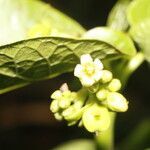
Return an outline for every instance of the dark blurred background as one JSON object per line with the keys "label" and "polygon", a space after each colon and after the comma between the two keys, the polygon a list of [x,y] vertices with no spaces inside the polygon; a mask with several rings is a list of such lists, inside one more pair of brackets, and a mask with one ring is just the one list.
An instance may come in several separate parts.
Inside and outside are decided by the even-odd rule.
{"label": "dark blurred background", "polygon": [[[0,95],[0,150],[6,150],[10,149],[17,150],[25,150],[29,149],[44,150],[50,149],[54,146],[64,142],[71,139],[80,138],[91,138],[94,136],[83,129],[80,129],[75,126],[68,128],[65,122],[56,122],[49,110],[50,99],[49,98],[50,94],[64,82],[71,82],[72,74],[64,74],[60,78],[56,78],[52,80],[40,82],[2,95]],[[149,87],[150,83],[150,68],[146,62],[132,75],[124,91],[125,96],[127,97],[130,103],[129,105],[129,109],[127,113],[118,114],[115,129],[115,142],[118,143],[130,133],[138,123],[145,119],[149,118],[150,110],[149,111],[150,101],[150,91]],[[101,26],[105,25],[106,20],[108,13],[116,2],[116,0],[45,0],[50,3],[57,8],[76,20],[87,29],[89,29],[97,26]]]}

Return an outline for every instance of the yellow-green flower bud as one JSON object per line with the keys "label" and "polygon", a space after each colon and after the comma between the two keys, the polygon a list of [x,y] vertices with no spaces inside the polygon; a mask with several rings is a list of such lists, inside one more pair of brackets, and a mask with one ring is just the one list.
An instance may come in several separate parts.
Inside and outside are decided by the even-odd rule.
{"label": "yellow-green flower bud", "polygon": [[82,109],[77,109],[73,106],[70,106],[70,107],[66,109],[62,112],[62,116],[67,120],[69,121],[74,120],[79,120],[81,118],[83,111]]}
{"label": "yellow-green flower bud", "polygon": [[63,93],[59,90],[56,90],[53,94],[52,92],[51,98],[53,99],[57,99],[61,98],[62,94]]}
{"label": "yellow-green flower bud", "polygon": [[106,103],[107,103],[107,106],[110,110],[118,112],[123,112],[127,111],[128,107],[128,102],[124,96],[119,93],[115,92],[110,92],[108,95]]}
{"label": "yellow-green flower bud", "polygon": [[103,101],[107,98],[108,90],[104,89],[100,89],[96,94],[96,96],[99,101]]}
{"label": "yellow-green flower bud", "polygon": [[54,113],[58,112],[59,108],[58,104],[58,100],[54,100],[51,102],[50,109],[53,113]]}
{"label": "yellow-green flower bud", "polygon": [[108,129],[108,128],[110,124],[110,118],[109,113],[107,109],[108,108],[106,108],[102,106],[98,106],[97,104],[95,104],[85,110],[82,117],[83,124],[86,129],[90,132],[94,132],[98,131],[100,132]]}
{"label": "yellow-green flower bud", "polygon": [[57,120],[61,121],[63,118],[59,113],[55,113],[54,116]]}
{"label": "yellow-green flower bud", "polygon": [[108,88],[111,92],[115,92],[121,89],[121,84],[120,80],[116,79],[114,79],[109,83]]}
{"label": "yellow-green flower bud", "polygon": [[63,109],[65,109],[69,107],[71,103],[71,101],[70,100],[65,98],[66,97],[64,97],[60,99],[58,103],[59,107]]}
{"label": "yellow-green flower bud", "polygon": [[67,91],[62,92],[62,96],[68,98],[70,98],[71,94],[71,91],[67,90]]}
{"label": "yellow-green flower bud", "polygon": [[64,117],[72,115],[75,111],[75,108],[71,106],[70,107],[66,109],[62,112],[62,116],[64,116]]}
{"label": "yellow-green flower bud", "polygon": [[77,109],[81,108],[85,102],[86,99],[88,94],[88,91],[84,89],[79,90],[76,94],[76,98],[75,96],[73,103],[74,102],[73,106]]}
{"label": "yellow-green flower bud", "polygon": [[102,76],[101,81],[102,83],[106,83],[111,81],[113,76],[111,72],[107,70],[103,70],[102,72]]}
{"label": "yellow-green flower bud", "polygon": [[81,101],[77,100],[73,105],[76,109],[78,109],[82,107],[83,105],[83,101]]}
{"label": "yellow-green flower bud", "polygon": [[53,95],[51,96],[56,97],[58,100],[58,104],[60,108],[65,109],[69,107],[71,103],[72,102],[76,99],[76,95],[78,95],[74,92],[72,92],[68,90],[63,92],[59,95],[59,91],[58,90],[55,94],[54,92],[54,96]]}
{"label": "yellow-green flower bud", "polygon": [[65,91],[62,93],[62,97],[65,99],[69,100],[70,101],[74,101],[76,99],[77,93],[76,92],[72,92],[68,90],[69,91]]}

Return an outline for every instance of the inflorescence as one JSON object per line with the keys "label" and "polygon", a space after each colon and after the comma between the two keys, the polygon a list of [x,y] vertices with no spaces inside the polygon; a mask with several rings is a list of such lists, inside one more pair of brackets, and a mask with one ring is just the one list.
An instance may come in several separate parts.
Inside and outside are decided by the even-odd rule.
{"label": "inflorescence", "polygon": [[68,125],[72,125],[77,124],[80,126],[84,126],[89,132],[100,132],[104,131],[108,129],[110,125],[110,112],[123,112],[127,111],[128,107],[128,102],[124,96],[118,92],[121,88],[121,83],[119,79],[113,78],[113,74],[109,71],[104,69],[102,62],[98,59],[93,60],[89,54],[82,55],[80,60],[81,64],[77,64],[74,70],[74,75],[79,78],[82,85],[82,87],[79,91],[75,92],[70,91],[67,84],[63,84],[60,89],[55,91],[51,96],[52,101],[50,106],[50,110],[54,113],[55,118],[58,120],[66,120],[68,123]]}

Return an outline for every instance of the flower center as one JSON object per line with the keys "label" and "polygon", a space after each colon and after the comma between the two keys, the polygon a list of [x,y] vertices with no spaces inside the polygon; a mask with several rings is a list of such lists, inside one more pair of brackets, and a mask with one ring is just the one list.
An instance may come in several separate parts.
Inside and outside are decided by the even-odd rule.
{"label": "flower center", "polygon": [[99,114],[95,114],[97,115],[94,115],[95,120],[100,120],[101,116]]}
{"label": "flower center", "polygon": [[92,76],[93,75],[95,71],[94,64],[90,63],[88,63],[84,66],[84,70],[85,72],[88,76]]}

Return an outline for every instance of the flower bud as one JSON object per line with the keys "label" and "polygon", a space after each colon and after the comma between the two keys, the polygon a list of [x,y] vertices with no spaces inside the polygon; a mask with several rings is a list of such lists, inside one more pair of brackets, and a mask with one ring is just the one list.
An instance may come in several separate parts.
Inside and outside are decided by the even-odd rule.
{"label": "flower bud", "polygon": [[54,116],[57,120],[61,121],[63,118],[59,113],[55,113]]}
{"label": "flower bud", "polygon": [[103,70],[102,72],[102,76],[101,81],[102,83],[106,83],[111,81],[113,76],[111,72],[107,70]]}
{"label": "flower bud", "polygon": [[83,105],[83,101],[76,100],[78,101],[74,102],[73,106],[77,109],[80,109]]}
{"label": "flower bud", "polygon": [[124,96],[119,93],[115,92],[111,92],[108,94],[107,101],[108,102],[106,102],[109,109],[111,109],[113,111],[119,112],[123,112],[127,111],[128,107],[128,102],[125,98]]}
{"label": "flower bud", "polygon": [[54,113],[58,112],[59,108],[58,104],[58,100],[54,100],[51,102],[50,109],[53,113]]}
{"label": "flower bud", "polygon": [[62,112],[62,116],[68,121],[76,120],[74,121],[76,121],[80,119],[82,115],[83,111],[83,109],[76,109],[74,106],[70,106],[70,107],[66,109]]}
{"label": "flower bud", "polygon": [[110,124],[110,118],[109,113],[107,109],[108,108],[102,107],[104,106],[99,106],[96,104],[95,104],[91,106],[84,111],[82,118],[83,124],[86,129],[90,132],[94,132],[98,131],[100,132],[105,130],[108,129],[108,128]]}
{"label": "flower bud", "polygon": [[66,91],[62,93],[62,97],[70,101],[74,101],[76,99],[77,95],[77,93],[76,92],[72,92],[68,90],[69,91]]}
{"label": "flower bud", "polygon": [[96,96],[99,101],[103,101],[107,98],[108,90],[104,89],[100,89],[96,94]]}
{"label": "flower bud", "polygon": [[108,88],[111,92],[115,92],[121,89],[121,84],[120,80],[116,79],[114,79],[109,83]]}
{"label": "flower bud", "polygon": [[80,109],[83,105],[84,104],[86,99],[88,95],[88,91],[84,89],[79,90],[76,94],[76,97],[73,102],[74,102],[73,106],[77,109]]}
{"label": "flower bud", "polygon": [[61,97],[59,99],[59,103],[58,103],[60,108],[65,109],[69,107],[71,103],[72,102],[76,99],[77,95],[75,92],[72,92],[68,90],[63,92]]}
{"label": "flower bud", "polygon": [[53,94],[52,92],[51,98],[53,99],[57,99],[61,98],[62,94],[63,93],[59,90],[56,90]]}
{"label": "flower bud", "polygon": [[71,94],[72,92],[68,90],[63,92],[62,91],[62,96],[66,98],[70,98],[71,96]]}
{"label": "flower bud", "polygon": [[64,116],[65,117],[73,114],[75,110],[74,107],[70,106],[70,107],[66,109],[62,112],[62,116]]}
{"label": "flower bud", "polygon": [[60,99],[58,103],[59,107],[63,109],[65,109],[69,107],[71,103],[71,101],[70,100],[65,98],[66,97],[64,97]]}

